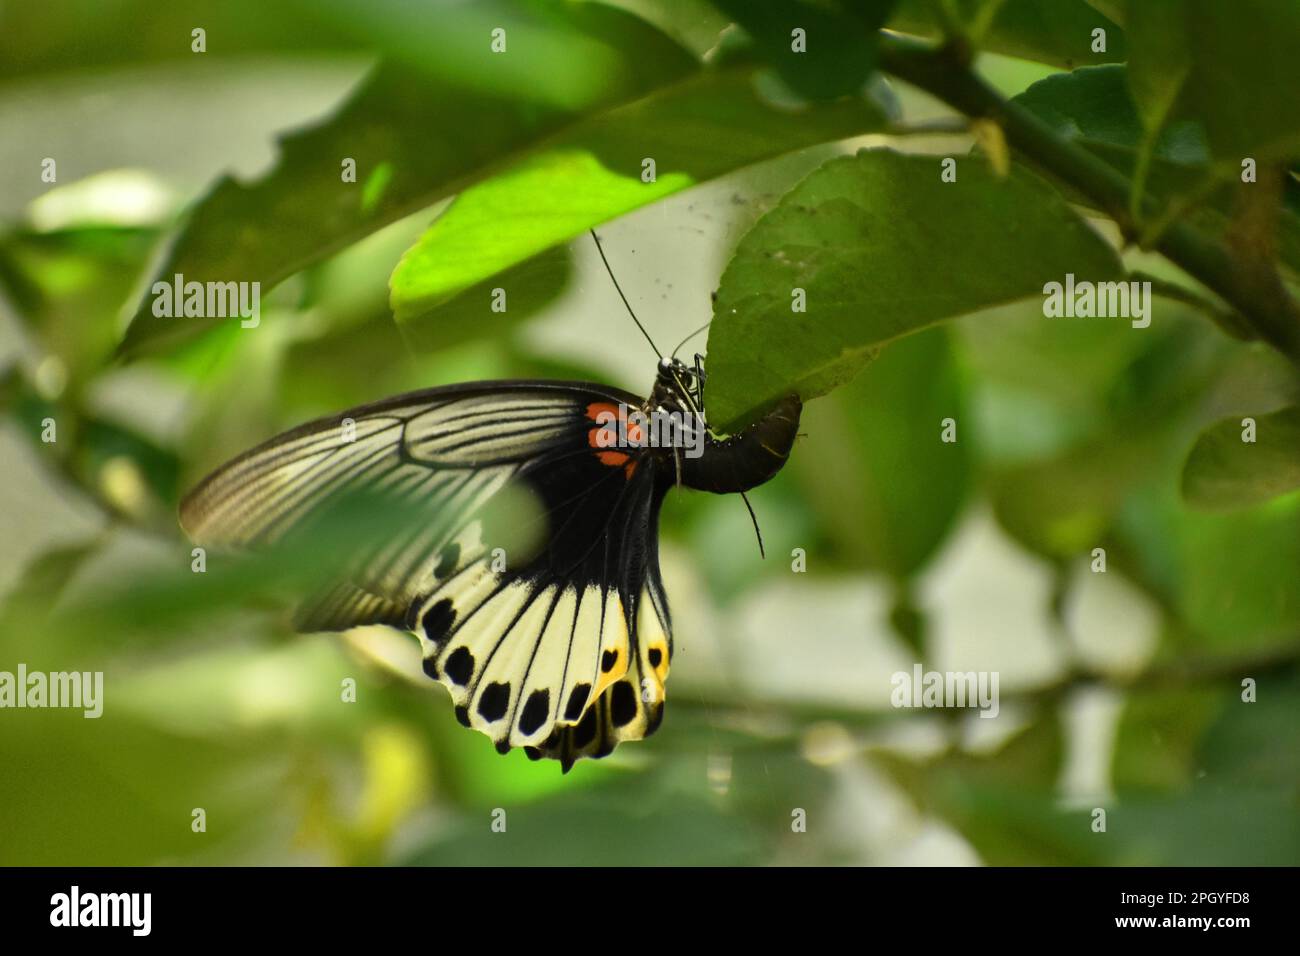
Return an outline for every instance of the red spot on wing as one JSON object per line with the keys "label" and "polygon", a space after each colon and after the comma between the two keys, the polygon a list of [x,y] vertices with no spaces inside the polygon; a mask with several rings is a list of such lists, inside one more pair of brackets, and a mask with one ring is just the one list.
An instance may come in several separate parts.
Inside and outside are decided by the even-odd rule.
{"label": "red spot on wing", "polygon": [[[602,464],[611,467],[623,467],[627,479],[631,480],[638,462],[625,452],[610,449],[611,439],[617,442],[619,414],[619,407],[611,403],[593,402],[586,407],[586,417],[593,421],[603,421],[600,425],[589,430],[588,435],[588,445],[596,450],[596,456]],[[637,423],[627,422],[626,433],[630,442],[637,443],[642,441],[643,431]]]}

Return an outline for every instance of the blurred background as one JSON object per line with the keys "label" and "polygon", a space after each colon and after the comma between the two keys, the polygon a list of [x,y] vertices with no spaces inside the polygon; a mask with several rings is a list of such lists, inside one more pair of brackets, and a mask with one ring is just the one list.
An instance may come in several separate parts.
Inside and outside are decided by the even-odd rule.
{"label": "blurred background", "polygon": [[[656,360],[629,322],[588,237],[562,250],[563,280],[522,313],[446,313],[439,339],[415,349],[392,320],[388,276],[444,206],[421,207],[264,292],[258,330],[225,323],[191,340],[127,362],[113,354],[146,281],[186,209],[223,174],[248,182],[275,167],[278,137],[334,114],[369,73],[373,25],[347,4],[158,4],[55,1],[0,6],[0,669],[104,671],[104,716],[90,721],[75,710],[0,710],[0,864],[1279,864],[1300,862],[1300,494],[1225,514],[1194,512],[1179,497],[1180,468],[1196,435],[1213,422],[1294,402],[1295,377],[1267,348],[1235,341],[1188,307],[1164,301],[1149,334],[1131,335],[1125,322],[1044,322],[1039,299],[980,313],[898,341],[849,385],[808,405],[790,466],[752,495],[769,556],[762,560],[740,499],[674,491],[664,510],[662,563],[674,614],[676,654],[660,733],[561,775],[557,764],[496,755],[487,739],[458,727],[445,692],[421,674],[416,641],[377,627],[321,636],[291,634],[284,610],[250,598],[246,580],[216,572],[197,576],[175,518],[177,499],[221,460],[306,419],[407,390],[486,377],[574,377],[645,392]],[[965,136],[860,137],[793,151],[676,193],[601,227],[604,249],[632,304],[659,343],[674,344],[710,318],[710,297],[738,238],[779,196],[829,157],[867,144],[959,156],[973,145]],[[890,676],[920,661],[927,669],[1000,673],[1000,714],[892,709]],[[623,3],[702,56],[727,22],[704,4]],[[1008,95],[1053,72],[1052,67],[988,54],[979,67]],[[948,115],[924,95],[897,85],[883,94],[913,124]],[[190,52],[194,25],[207,26],[209,52]],[[955,445],[936,440],[945,417],[959,422]],[[1258,681],[1259,702],[1241,704],[1242,679]],[[57,182],[42,181],[42,158],[57,157]],[[1168,266],[1129,255],[1129,264],[1158,273]],[[1107,832],[1093,832],[1094,808],[1107,810]],[[355,703],[340,699],[344,679],[358,682]],[[1106,572],[1093,572],[1093,548],[1106,549]],[[495,809],[506,810],[507,833],[491,830]],[[206,832],[191,830],[194,808],[206,811]],[[57,441],[41,440],[45,419],[57,422]]]}

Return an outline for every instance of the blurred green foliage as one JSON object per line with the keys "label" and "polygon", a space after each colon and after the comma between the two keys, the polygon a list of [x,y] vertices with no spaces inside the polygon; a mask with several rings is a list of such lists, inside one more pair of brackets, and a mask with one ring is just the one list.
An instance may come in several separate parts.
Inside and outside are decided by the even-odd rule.
{"label": "blurred green foliage", "polygon": [[[1073,184],[1015,164],[1003,175],[997,138],[879,72],[877,25],[962,43],[1004,91],[1068,145],[1100,157],[1176,220],[1225,242],[1259,240],[1260,219],[1242,215],[1240,153],[1278,172],[1267,240],[1250,245],[1293,293],[1299,261],[1294,6],[1265,0],[1240,5],[1042,0],[756,4],[690,2],[250,3],[53,0],[0,8],[0,237],[1,669],[104,671],[104,716],[86,720],[78,710],[0,709],[0,863],[685,864],[735,863],[1268,864],[1300,862],[1300,492],[1297,488],[1297,372],[1191,276],[1129,242]],[[793,388],[809,401],[791,465],[753,495],[769,557],[761,561],[743,505],[732,498],[674,493],[664,510],[664,560],[678,647],[663,730],[566,776],[461,730],[406,635],[372,627],[338,635],[292,635],[274,571],[309,563],[291,552],[194,571],[174,514],[179,497],[210,468],[268,436],[317,415],[431,384],[512,376],[578,378],[645,390],[654,361],[622,313],[583,235],[594,225],[656,341],[673,345],[716,310],[707,344],[714,423],[737,421]],[[1043,317],[1040,288],[1068,271],[1098,279],[1140,269],[1158,281],[1154,323]],[[892,709],[890,675],[914,664],[1003,674],[999,718]],[[156,318],[147,285],[175,274],[263,283],[261,325]],[[810,60],[792,56],[790,25],[806,30]],[[308,549],[333,561],[346,545],[316,541]],[[488,308],[495,287],[511,292],[505,316]],[[957,158],[958,180],[941,182],[939,157]],[[1241,418],[1257,420],[1258,442],[1240,443]]]}

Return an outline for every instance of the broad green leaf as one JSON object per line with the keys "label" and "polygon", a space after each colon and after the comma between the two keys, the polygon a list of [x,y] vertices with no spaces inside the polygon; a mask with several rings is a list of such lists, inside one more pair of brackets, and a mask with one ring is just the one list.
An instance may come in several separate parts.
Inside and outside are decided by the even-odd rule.
{"label": "broad green leaf", "polygon": [[[606,8],[593,19],[589,3],[556,8],[552,16],[572,19],[556,36],[573,35],[582,38],[567,57],[553,58],[524,48],[510,54],[509,69],[498,68],[489,47],[490,35],[474,38],[478,67],[465,64],[464,25],[420,34],[428,66],[380,66],[333,119],[282,140],[280,160],[272,171],[252,185],[225,178],[192,209],[156,275],[166,278],[178,273],[193,281],[257,281],[264,293],[281,280],[393,221],[438,201],[523,155],[582,118],[634,99],[694,72],[696,60],[636,17]],[[121,348],[125,354],[179,339],[222,320],[155,317],[147,285]],[[356,161],[356,182],[343,182],[342,165],[347,158]]]}
{"label": "broad green leaf", "polygon": [[[1035,83],[1014,99],[1056,130],[1059,135],[1089,143],[1118,146],[1137,150],[1145,135],[1142,116],[1131,92],[1129,73],[1121,63],[1076,69],[1070,73],[1057,74]],[[1196,122],[1183,120],[1172,124],[1155,139],[1153,157],[1171,162],[1189,165],[1205,164],[1209,159],[1202,127]]]}
{"label": "broad green leaf", "polygon": [[159,61],[194,62],[191,31],[200,26],[207,32],[206,59],[245,58],[270,52],[338,50],[355,51],[362,45],[347,24],[326,24],[314,12],[318,4],[312,0],[285,0],[271,5],[258,0],[171,0],[163,5],[151,0],[44,0],[38,3],[8,3],[0,8],[0,82],[56,72],[138,66]]}
{"label": "broad green leaf", "polygon": [[933,328],[898,341],[850,383],[825,400],[808,406],[800,428],[806,435],[791,463],[834,546],[851,564],[866,565],[898,577],[906,577],[921,567],[945,538],[969,490],[973,443],[967,436],[955,443],[940,442],[940,422],[948,417],[964,422],[965,398],[946,328]]}
{"label": "broad green leaf", "polygon": [[1181,14],[1181,0],[1127,0],[1125,26],[1133,46],[1127,71],[1129,86],[1143,120],[1148,140],[1152,140],[1164,124],[1179,96],[1191,65],[1188,40]]}
{"label": "broad green leaf", "polygon": [[[848,381],[892,340],[942,320],[1042,292],[1046,283],[1063,281],[1067,273],[1095,280],[1117,276],[1120,266],[1113,249],[1072,212],[1063,200],[1041,181],[1019,171],[1001,180],[979,159],[962,159],[955,183],[942,182],[939,158],[902,155],[882,148],[831,160],[796,186],[743,237],[721,280],[709,335],[710,384],[709,405],[714,427],[729,428],[783,395],[796,392],[807,401]],[[806,310],[797,312],[801,292]]]}
{"label": "broad green leaf", "polygon": [[[1080,65],[1123,61],[1128,54],[1124,31],[1104,14],[1082,0],[1006,0],[1000,4],[992,22],[977,41],[981,49],[1071,69]],[[891,29],[931,36],[939,34],[933,11],[940,5],[930,0],[903,0],[889,23]],[[962,0],[956,6],[960,23],[967,26],[976,20],[988,0]],[[1105,51],[1093,51],[1093,30],[1105,30]]]}
{"label": "broad green leaf", "polygon": [[1245,442],[1242,418],[1223,420],[1202,434],[1191,451],[1183,472],[1183,495],[1195,507],[1216,510],[1238,508],[1253,505],[1300,488],[1300,407],[1292,406],[1273,413],[1253,416],[1255,423],[1255,439]]}
{"label": "broad green leaf", "polygon": [[1239,652],[1249,648],[1269,648],[1293,639],[1300,626],[1300,495],[1293,494],[1228,513],[1208,513],[1187,508],[1178,491],[1176,476],[1162,477],[1158,486],[1130,496],[1116,528],[1117,545],[1127,554],[1124,571],[1157,586],[1157,593],[1187,629],[1180,650],[1190,645],[1212,651]]}
{"label": "broad green leaf", "polygon": [[1223,646],[1244,646],[1252,642],[1264,643],[1292,637],[1300,625],[1300,495],[1292,494],[1228,514],[1186,514],[1180,550],[1184,571],[1181,605],[1185,616]]}
{"label": "broad green leaf", "polygon": [[116,305],[132,292],[133,276],[148,264],[150,249],[158,237],[153,229],[90,227],[43,233],[18,229],[0,238],[0,284],[24,318],[31,335],[62,363],[72,390],[80,390],[115,347],[114,321]]}
{"label": "broad green leaf", "polygon": [[863,0],[847,5],[852,14],[801,0],[714,0],[717,6],[740,25],[755,41],[764,59],[772,65],[789,88],[808,99],[827,99],[859,91],[876,67],[876,32],[884,23],[896,0]]}
{"label": "broad green leaf", "polygon": [[[568,248],[561,244],[506,268],[499,273],[460,290],[418,313],[419,321],[414,321],[403,311],[397,311],[399,325],[408,346],[422,352],[437,351],[475,336],[496,335],[519,324],[558,297],[570,280],[572,271]],[[454,275],[472,274],[479,266],[474,244],[448,246],[447,257],[438,262],[438,268]],[[502,291],[504,311],[494,308],[496,289]]]}
{"label": "broad green leaf", "polygon": [[1182,109],[1204,122],[1213,154],[1235,165],[1247,156],[1262,162],[1300,157],[1300,111],[1297,107],[1297,91],[1300,87],[1300,6],[1290,0],[1240,0],[1229,5],[1216,0],[1183,0],[1182,7],[1191,63]]}
{"label": "broad green leaf", "polygon": [[[877,129],[885,119],[870,102],[848,100],[787,112],[767,104],[754,85],[754,72],[751,66],[735,66],[705,71],[642,100],[579,125],[554,139],[542,153],[486,182],[464,191],[403,257],[391,279],[393,312],[417,345],[429,337],[418,328],[436,318],[431,311],[474,285],[594,226],[694,184],[775,155]],[[655,181],[642,180],[643,160],[655,160]],[[492,284],[510,289],[504,280]]]}
{"label": "broad green leaf", "polygon": [[[349,0],[294,0],[310,4],[312,15],[349,29],[382,57],[456,89],[467,88],[544,113],[580,114],[596,105],[618,102],[696,67],[700,59],[646,20],[615,5],[594,0],[485,0],[415,3],[405,0],[373,0],[361,5]],[[449,127],[443,131],[480,132],[500,119],[487,116],[470,125]]]}

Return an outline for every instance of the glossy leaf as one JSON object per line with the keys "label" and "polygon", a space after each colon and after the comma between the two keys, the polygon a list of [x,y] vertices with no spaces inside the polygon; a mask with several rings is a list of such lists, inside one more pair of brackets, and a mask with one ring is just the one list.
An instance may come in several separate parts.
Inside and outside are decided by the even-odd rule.
{"label": "glossy leaf", "polygon": [[1043,293],[1044,285],[1073,273],[1077,278],[1106,279],[1119,273],[1119,262],[1112,248],[1076,216],[1059,196],[1037,179],[1019,172],[1001,180],[979,159],[961,160],[956,182],[943,183],[939,159],[873,150],[829,161],[793,189],[743,237],[720,283],[709,335],[710,405],[716,427],[728,428],[790,391],[810,400],[850,380],[892,340],[943,320],[996,304]]}

